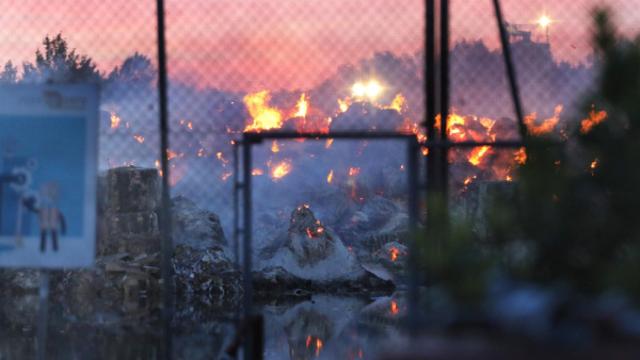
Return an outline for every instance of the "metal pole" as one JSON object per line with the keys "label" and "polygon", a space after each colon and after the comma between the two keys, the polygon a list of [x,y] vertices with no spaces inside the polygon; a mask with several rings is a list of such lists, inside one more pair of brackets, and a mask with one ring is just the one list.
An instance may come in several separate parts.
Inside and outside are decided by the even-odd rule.
{"label": "metal pole", "polygon": [[[449,77],[450,73],[449,68],[449,0],[441,0],[441,18],[440,22],[441,26],[440,57],[440,105],[441,117],[440,140],[446,142],[448,136],[447,129],[447,125],[450,103],[450,81]],[[439,150],[440,159],[439,163],[440,171],[439,189],[442,196],[443,206],[446,214],[447,206],[448,182],[448,147],[444,147]]]}
{"label": "metal pole", "polygon": [[244,307],[244,321],[249,324],[250,328],[245,333],[245,337],[244,356],[245,360],[254,359],[261,354],[256,353],[259,348],[253,327],[256,326],[253,320],[252,298],[253,294],[252,275],[252,190],[251,186],[252,150],[253,143],[245,136],[242,143],[243,151],[242,157],[243,163],[243,238],[243,275]]}
{"label": "metal pole", "polygon": [[523,120],[523,113],[519,91],[517,83],[516,72],[513,62],[511,52],[508,36],[505,26],[501,8],[499,0],[493,0],[496,18],[498,26],[501,44],[503,51],[503,55],[505,63],[506,73],[508,78],[512,99],[521,137],[523,140],[527,138],[528,132]]}
{"label": "metal pole", "polygon": [[157,30],[158,52],[158,94],[159,110],[160,154],[162,174],[162,201],[160,211],[160,231],[162,256],[161,257],[161,274],[163,282],[163,300],[164,304],[163,315],[165,346],[162,357],[171,359],[172,353],[171,319],[173,312],[173,296],[174,292],[171,265],[171,257],[173,250],[171,236],[172,236],[169,183],[170,172],[168,161],[168,133],[169,129],[168,120],[168,100],[167,89],[168,85],[167,72],[164,7],[164,0],[157,0]]}
{"label": "metal pole", "polygon": [[[426,134],[429,141],[436,141],[435,122],[436,113],[435,80],[435,0],[426,0],[425,47],[426,50],[424,75],[425,81],[425,103],[426,117],[425,121],[426,129]],[[436,182],[435,176],[435,167],[436,159],[433,148],[429,148],[429,154],[426,159],[427,165],[426,169],[427,173],[427,188],[432,189]]]}
{"label": "metal pole", "polygon": [[414,137],[408,141],[407,165],[408,175],[408,188],[409,240],[409,250],[408,265],[409,275],[408,298],[408,320],[409,334],[415,338],[418,334],[422,314],[420,310],[419,297],[419,284],[420,278],[419,259],[418,236],[419,200],[419,159],[418,155],[419,151],[419,145]]}
{"label": "metal pole", "polygon": [[238,193],[240,189],[239,166],[239,155],[238,144],[234,142],[233,147],[233,155],[234,167],[233,171],[234,175],[233,196],[233,246],[234,258],[236,265],[240,266],[239,243],[239,198]]}
{"label": "metal pole", "polygon": [[37,359],[42,360],[46,359],[47,329],[48,331],[48,311],[49,289],[49,272],[46,270],[41,270],[40,273],[39,302],[39,309],[37,329]]}

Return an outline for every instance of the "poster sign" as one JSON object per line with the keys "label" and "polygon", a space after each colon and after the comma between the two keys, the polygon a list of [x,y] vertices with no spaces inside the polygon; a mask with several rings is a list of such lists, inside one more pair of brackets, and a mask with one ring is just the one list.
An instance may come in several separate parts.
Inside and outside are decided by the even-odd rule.
{"label": "poster sign", "polygon": [[97,87],[88,85],[12,85],[0,87],[0,267],[56,268],[73,268],[91,266],[95,255],[98,94]]}

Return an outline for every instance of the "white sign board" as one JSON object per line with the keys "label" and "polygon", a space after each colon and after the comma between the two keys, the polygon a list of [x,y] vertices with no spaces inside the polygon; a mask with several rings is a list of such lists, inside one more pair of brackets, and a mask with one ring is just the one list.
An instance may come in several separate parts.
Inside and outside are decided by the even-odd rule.
{"label": "white sign board", "polygon": [[0,87],[0,267],[61,268],[72,268],[92,266],[95,255],[96,206],[98,91],[96,86],[84,85],[14,85]]}

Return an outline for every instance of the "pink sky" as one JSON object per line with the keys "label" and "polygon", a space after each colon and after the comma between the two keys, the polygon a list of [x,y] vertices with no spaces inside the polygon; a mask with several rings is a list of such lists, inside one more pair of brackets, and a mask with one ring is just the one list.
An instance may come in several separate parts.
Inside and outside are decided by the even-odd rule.
{"label": "pink sky", "polygon": [[[311,87],[328,76],[341,64],[353,63],[378,51],[390,50],[398,54],[413,54],[421,49],[423,41],[423,0],[172,0],[167,0],[168,45],[171,76],[197,83],[234,90],[245,90]],[[44,35],[61,32],[80,53],[91,55],[102,71],[108,71],[136,50],[155,58],[155,1],[58,0],[50,3],[39,0],[4,0],[0,17],[0,61],[13,60],[15,64],[32,58]],[[552,49],[557,59],[575,62],[582,61],[589,53],[590,8],[604,1],[592,0],[503,0],[506,15],[509,21],[517,23],[531,22],[544,12],[554,20],[551,30]],[[494,48],[497,44],[496,27],[490,0],[452,0],[452,39],[484,40]],[[638,0],[607,0],[606,4],[615,9],[619,25],[627,34],[639,31],[640,9]]]}

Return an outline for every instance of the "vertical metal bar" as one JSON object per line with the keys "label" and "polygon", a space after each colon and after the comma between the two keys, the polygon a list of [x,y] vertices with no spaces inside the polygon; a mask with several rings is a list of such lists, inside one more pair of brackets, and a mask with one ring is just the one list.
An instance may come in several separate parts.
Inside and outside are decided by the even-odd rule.
{"label": "vertical metal bar", "polygon": [[39,302],[38,320],[37,329],[37,360],[43,360],[47,358],[46,353],[47,340],[48,322],[48,312],[49,290],[49,272],[46,270],[41,270],[40,273]]}
{"label": "vertical metal bar", "polygon": [[[450,103],[450,98],[449,41],[449,0],[441,0],[441,17],[440,22],[441,28],[440,33],[441,37],[440,44],[440,102],[441,119],[440,136],[441,141],[446,142],[448,137],[447,128],[447,123],[449,112]],[[442,195],[442,199],[445,213],[447,209],[448,179],[448,159],[449,147],[445,146],[438,150],[440,157],[439,161],[440,171],[439,190]]]}
{"label": "vertical metal bar", "polygon": [[[243,275],[244,307],[244,320],[253,326],[251,320],[253,315],[252,302],[253,291],[252,276],[252,192],[251,176],[252,158],[252,149],[253,143],[245,136],[242,141],[243,155],[242,153],[243,167],[243,258]],[[249,329],[245,333],[244,357],[246,360],[253,359],[257,356],[255,341],[253,329]]]}
{"label": "vertical metal bar", "polygon": [[235,141],[233,144],[233,155],[234,167],[233,171],[234,175],[233,188],[233,248],[234,258],[236,265],[240,266],[239,249],[239,198],[238,194],[240,190],[239,163],[238,145]]}
{"label": "vertical metal bar", "polygon": [[[436,111],[435,82],[436,75],[435,66],[435,0],[426,0],[425,39],[425,66],[424,70],[425,74],[425,107],[426,117],[425,121],[427,138],[432,141],[436,139],[435,124]],[[427,173],[427,188],[432,189],[436,181],[435,176],[435,164],[437,159],[434,155],[434,148],[428,148],[429,154],[426,159],[427,163],[426,169]]]}
{"label": "vertical metal bar", "polygon": [[523,120],[523,113],[517,80],[516,70],[513,63],[509,41],[499,0],[493,0],[496,18],[498,25],[499,32],[507,76],[508,78],[513,104],[519,128],[521,139],[526,139],[528,132]]}
{"label": "vertical metal bar", "polygon": [[422,318],[420,309],[419,298],[419,284],[420,278],[419,259],[420,253],[418,245],[419,191],[419,146],[415,138],[411,138],[408,142],[407,147],[408,190],[409,238],[409,250],[408,265],[409,275],[408,298],[408,322],[409,332],[411,336],[415,337],[419,330],[420,322]]}
{"label": "vertical metal bar", "polygon": [[163,0],[157,0],[157,20],[158,76],[159,121],[162,180],[162,202],[160,212],[160,231],[162,256],[161,257],[161,274],[163,282],[163,307],[164,342],[163,357],[172,358],[171,318],[173,313],[173,296],[174,292],[172,279],[171,262],[171,257],[173,250],[171,237],[172,233],[170,207],[168,151],[169,146],[168,141],[168,104],[167,89],[168,85],[167,72],[165,26],[165,12]]}

